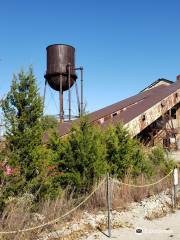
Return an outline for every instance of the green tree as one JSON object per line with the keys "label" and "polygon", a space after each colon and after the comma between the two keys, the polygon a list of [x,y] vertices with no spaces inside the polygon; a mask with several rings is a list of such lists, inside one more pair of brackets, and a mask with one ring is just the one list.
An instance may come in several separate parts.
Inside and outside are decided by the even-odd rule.
{"label": "green tree", "polygon": [[79,125],[74,125],[71,130],[70,134],[64,139],[59,140],[59,143],[56,138],[52,141],[51,139],[51,147],[55,150],[56,154],[56,162],[59,163],[59,171],[63,173],[59,178],[59,180],[62,186],[66,186],[68,184],[75,186],[83,191],[90,189],[100,176],[101,176],[107,171],[106,152],[105,144],[103,142],[103,133],[97,128],[89,124],[87,117],[81,119]]}
{"label": "green tree", "polygon": [[142,172],[147,173],[151,172],[150,171],[150,166],[146,160],[147,160],[144,153],[143,148],[139,142],[135,139],[132,139],[128,132],[123,126],[122,124],[119,124],[115,127],[110,126],[106,131],[105,134],[105,140],[107,152],[107,161],[110,167],[110,171],[112,175],[116,175],[121,178],[128,174],[129,175],[138,175],[142,173]]}
{"label": "green tree", "polygon": [[155,173],[161,175],[161,174],[163,175],[169,173],[169,172],[175,165],[174,161],[169,158],[165,153],[164,149],[160,146],[153,147],[155,148],[150,149],[148,156],[150,161],[153,165],[155,170]]}
{"label": "green tree", "polygon": [[35,196],[36,200],[40,200],[45,197],[48,198],[54,198],[58,196],[58,195],[61,191],[61,187],[59,183],[55,181],[55,176],[59,176],[60,172],[59,171],[58,166],[54,160],[56,155],[56,152],[55,152],[50,148],[43,144],[43,145],[39,146],[32,152],[34,163],[34,168],[35,168],[37,172],[37,176],[32,179],[32,180],[28,182],[26,189],[30,192]]}
{"label": "green tree", "polygon": [[14,75],[11,86],[10,90],[7,95],[5,99],[2,103],[2,109],[4,114],[4,118],[6,131],[5,136],[7,144],[6,147],[9,151],[9,157],[8,161],[11,166],[19,168],[20,174],[24,176],[26,181],[31,180],[36,174],[36,170],[34,167],[33,155],[32,152],[37,146],[41,144],[42,138],[41,115],[42,117],[42,100],[38,92],[36,81],[32,68],[30,67],[28,72],[21,71],[18,75]]}

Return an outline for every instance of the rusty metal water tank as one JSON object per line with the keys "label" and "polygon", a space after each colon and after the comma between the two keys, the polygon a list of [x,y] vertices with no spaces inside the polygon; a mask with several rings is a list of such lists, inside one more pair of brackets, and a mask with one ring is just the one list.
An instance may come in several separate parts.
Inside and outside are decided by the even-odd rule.
{"label": "rusty metal water tank", "polygon": [[70,87],[73,85],[77,77],[76,75],[75,68],[75,48],[69,45],[63,44],[53,44],[55,45],[51,45],[46,48],[47,52],[47,69],[45,77],[51,87],[52,88],[57,91],[60,91],[60,80],[62,77],[62,91],[65,91],[69,89],[68,74],[68,65],[70,65]]}

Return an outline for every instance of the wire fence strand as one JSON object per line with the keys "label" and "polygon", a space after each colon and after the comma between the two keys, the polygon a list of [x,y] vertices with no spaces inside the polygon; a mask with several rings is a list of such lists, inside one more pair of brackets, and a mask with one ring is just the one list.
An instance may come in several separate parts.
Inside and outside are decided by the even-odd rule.
{"label": "wire fence strand", "polygon": [[[31,231],[39,229],[47,226],[52,225],[58,222],[62,219],[69,215],[75,211],[79,208],[86,202],[87,202],[94,193],[99,189],[101,185],[105,182],[106,178],[103,178],[101,182],[99,183],[97,187],[95,187],[93,191],[81,202],[76,206],[75,207],[64,214],[52,220],[42,224],[36,226],[23,229],[10,231],[1,231],[0,233],[1,235],[10,234],[22,233]],[[130,186],[129,187],[141,188],[153,186],[161,182],[171,175],[173,171],[172,169],[168,174],[159,180],[153,183],[142,185],[137,185],[133,184],[125,183],[113,178],[109,178],[113,181],[112,182],[119,184],[120,185]]]}
{"label": "wire fence strand", "polygon": [[69,215],[79,208],[80,207],[95,193],[105,181],[106,178],[105,178],[97,185],[99,186],[95,187],[93,191],[81,202],[75,207],[69,211],[55,219],[52,220],[46,223],[32,227],[24,229],[9,231],[0,232],[1,235],[9,234],[13,234],[25,232],[36,230],[40,228],[46,227],[47,226],[52,225],[56,223],[60,220]]}
{"label": "wire fence strand", "polygon": [[148,184],[140,185],[125,183],[113,178],[111,178],[112,181],[120,185],[121,185],[137,188],[143,188],[152,186],[156,185],[164,180],[172,174],[173,170],[171,170],[168,174],[159,180],[153,183]]}

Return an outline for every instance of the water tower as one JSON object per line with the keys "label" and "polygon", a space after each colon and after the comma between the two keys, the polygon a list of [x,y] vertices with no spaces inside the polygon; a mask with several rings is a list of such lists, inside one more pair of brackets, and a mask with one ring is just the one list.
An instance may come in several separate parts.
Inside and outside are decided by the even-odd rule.
{"label": "water tower", "polygon": [[[44,100],[45,98],[46,88],[47,82],[51,88],[59,92],[60,106],[60,121],[62,122],[65,120],[63,106],[63,93],[68,90],[68,101],[69,109],[68,120],[71,120],[72,117],[71,112],[71,88],[74,84],[76,88],[76,93],[78,106],[79,116],[83,114],[83,67],[76,68],[75,63],[75,48],[69,45],[63,44],[55,44],[51,45],[46,48],[47,52],[47,68],[45,76],[45,81]],[[76,70],[80,70],[81,74],[81,96],[79,99]]]}

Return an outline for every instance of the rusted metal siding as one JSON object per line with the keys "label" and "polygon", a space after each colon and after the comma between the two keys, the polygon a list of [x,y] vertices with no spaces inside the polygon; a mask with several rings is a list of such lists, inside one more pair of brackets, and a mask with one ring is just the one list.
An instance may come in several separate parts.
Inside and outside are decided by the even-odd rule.
{"label": "rusted metal siding", "polygon": [[[99,124],[103,129],[107,128],[110,124],[115,125],[119,123],[119,122],[123,122],[126,127],[131,131],[133,136],[137,135],[140,132],[157,119],[164,113],[171,109],[175,105],[180,102],[180,80],[174,83],[167,86],[165,85],[161,85],[144,92],[142,92],[134,96],[114,104],[94,112],[88,115],[89,121],[93,124]],[[59,131],[61,136],[68,134],[69,131],[72,125],[72,123],[67,124],[65,123],[60,125]],[[80,120],[76,120],[77,123]]]}
{"label": "rusted metal siding", "polygon": [[[141,115],[133,119],[129,122],[125,124],[125,128],[126,126],[130,131],[132,135],[132,136],[136,136],[139,133],[149,125],[153,122],[155,121],[161,116],[173,107],[178,103],[180,102],[180,90],[177,90],[177,91],[164,99],[163,98],[163,103],[162,105],[162,101],[156,104],[143,113],[144,117],[145,115],[145,120],[143,121]],[[177,96],[176,94],[177,92]]]}

